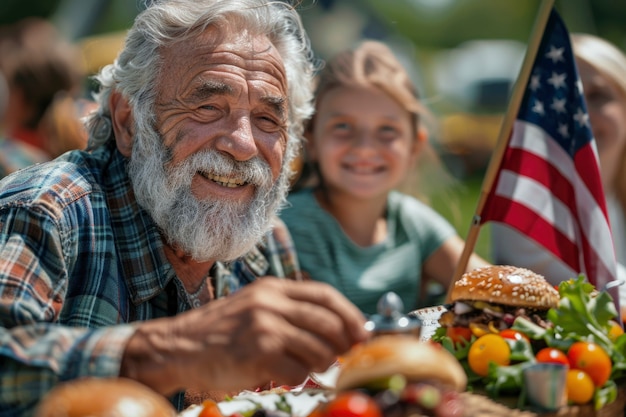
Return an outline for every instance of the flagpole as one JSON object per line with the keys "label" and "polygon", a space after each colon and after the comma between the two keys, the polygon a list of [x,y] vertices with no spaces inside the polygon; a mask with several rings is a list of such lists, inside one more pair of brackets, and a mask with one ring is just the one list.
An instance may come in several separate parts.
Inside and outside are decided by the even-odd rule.
{"label": "flagpole", "polygon": [[502,158],[507,147],[513,124],[516,119],[535,58],[548,20],[554,4],[554,0],[542,0],[528,44],[524,60],[514,87],[488,167],[484,178],[475,213],[472,219],[461,257],[456,267],[452,283],[448,287],[446,302],[450,302],[451,291],[455,282],[459,280],[465,271],[470,257],[474,250],[479,233],[481,224],[480,214],[483,209],[498,172]]}

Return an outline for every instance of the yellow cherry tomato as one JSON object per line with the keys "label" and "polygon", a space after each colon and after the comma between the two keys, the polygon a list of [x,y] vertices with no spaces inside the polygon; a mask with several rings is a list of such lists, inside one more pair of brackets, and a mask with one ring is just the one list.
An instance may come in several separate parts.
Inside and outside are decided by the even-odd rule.
{"label": "yellow cherry tomato", "polygon": [[202,404],[202,409],[197,417],[224,417],[219,408],[216,402],[212,400],[205,400]]}
{"label": "yellow cherry tomato", "polygon": [[622,327],[615,321],[610,319],[609,323],[611,326],[608,335],[611,340],[614,341],[620,336],[624,333],[624,331]]}
{"label": "yellow cherry tomato", "polygon": [[592,397],[593,397],[595,388],[594,383],[590,376],[584,371],[576,369],[571,369],[567,371],[566,382],[567,397],[569,402],[576,404],[585,404],[591,401]]}
{"label": "yellow cherry tomato", "polygon": [[509,365],[511,351],[508,343],[499,334],[485,334],[477,339],[470,347],[468,354],[468,363],[470,368],[477,374],[481,376],[488,376],[489,363],[493,362],[499,365],[504,366]]}

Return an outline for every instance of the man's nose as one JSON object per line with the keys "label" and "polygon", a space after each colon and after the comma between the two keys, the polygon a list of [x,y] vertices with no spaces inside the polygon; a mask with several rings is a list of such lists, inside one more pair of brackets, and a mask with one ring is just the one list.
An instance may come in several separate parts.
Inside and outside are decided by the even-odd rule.
{"label": "man's nose", "polygon": [[217,150],[227,153],[237,160],[243,161],[251,159],[258,154],[258,149],[253,135],[251,121],[249,116],[234,116],[229,124],[228,132],[217,140],[216,146]]}

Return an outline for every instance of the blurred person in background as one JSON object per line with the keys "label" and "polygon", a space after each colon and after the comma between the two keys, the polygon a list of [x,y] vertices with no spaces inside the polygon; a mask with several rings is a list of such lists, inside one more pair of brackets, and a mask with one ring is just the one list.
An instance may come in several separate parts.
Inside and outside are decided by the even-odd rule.
{"label": "blurred person in background", "polygon": [[63,38],[53,24],[41,18],[30,17],[0,28],[0,70],[5,76],[9,91],[7,109],[1,122],[6,136],[24,142],[46,154],[48,159],[52,159],[68,150],[85,148],[87,141],[87,133],[80,119],[95,107],[95,103],[79,98],[84,78],[83,63],[78,48]]}
{"label": "blurred person in background", "polygon": [[[1,125],[0,126],[0,179],[5,176],[20,169],[31,165],[35,163],[43,162],[48,159],[47,155],[41,150],[21,141],[6,137]],[[0,120],[4,115],[8,102],[8,86],[2,73],[0,71]]]}
{"label": "blurred person in background", "polygon": [[[383,294],[391,290],[400,296],[407,311],[421,306],[425,299],[425,282],[436,281],[446,288],[451,282],[465,244],[451,224],[431,208],[410,195],[395,191],[408,176],[415,173],[415,165],[425,163],[420,157],[436,157],[428,151],[427,135],[422,120],[427,112],[406,70],[386,45],[377,41],[365,41],[354,49],[341,52],[332,58],[318,76],[314,117],[308,123],[305,131],[308,172],[315,178],[301,177],[294,191],[287,197],[290,204],[280,214],[292,234],[302,269],[311,279],[329,283],[341,291],[366,314],[376,313],[377,302]],[[467,270],[488,264],[474,253],[468,263]],[[423,181],[438,182],[437,174],[432,172]]]}
{"label": "blurred person in background", "polygon": [[[626,55],[614,45],[603,39],[589,34],[571,34],[573,50],[583,89],[592,131],[596,142],[599,158],[599,165],[618,264],[618,279],[626,280],[626,93]],[[491,226],[493,263],[510,264],[528,268],[545,276],[555,286],[560,282],[577,276],[579,272],[573,270],[541,246],[514,229],[494,222]],[[626,285],[620,285],[620,302],[623,318],[626,318]]]}

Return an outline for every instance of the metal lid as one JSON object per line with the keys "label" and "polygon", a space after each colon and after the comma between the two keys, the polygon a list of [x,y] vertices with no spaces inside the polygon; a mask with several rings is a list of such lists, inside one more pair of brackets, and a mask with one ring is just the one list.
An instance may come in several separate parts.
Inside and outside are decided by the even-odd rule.
{"label": "metal lid", "polygon": [[408,316],[403,313],[404,307],[402,300],[395,292],[386,292],[379,300],[377,304],[377,314],[372,315],[365,325],[366,329],[373,332],[375,335],[386,334],[397,334],[401,333],[412,334],[419,336],[421,329],[422,322],[418,317],[412,316]]}

